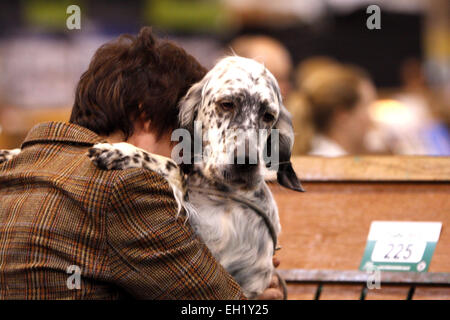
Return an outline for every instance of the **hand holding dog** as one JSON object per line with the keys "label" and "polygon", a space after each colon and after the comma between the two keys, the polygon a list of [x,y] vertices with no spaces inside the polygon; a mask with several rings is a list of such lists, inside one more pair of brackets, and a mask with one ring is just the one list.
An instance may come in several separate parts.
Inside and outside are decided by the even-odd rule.
{"label": "hand holding dog", "polygon": [[[256,298],[259,300],[283,300],[284,298],[283,293],[283,289],[280,282],[278,277],[274,274],[272,277],[269,287],[260,295]],[[280,264],[280,260],[274,256],[273,260],[273,264],[276,269]]]}

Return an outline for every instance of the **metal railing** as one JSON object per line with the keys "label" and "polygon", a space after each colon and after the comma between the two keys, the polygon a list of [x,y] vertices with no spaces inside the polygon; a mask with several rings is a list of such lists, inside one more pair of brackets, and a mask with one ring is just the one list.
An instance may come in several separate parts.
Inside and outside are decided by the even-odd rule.
{"label": "metal railing", "polygon": [[[365,300],[368,289],[367,285],[368,281],[372,281],[374,273],[359,271],[322,270],[321,270],[291,269],[287,270],[278,270],[279,275],[284,278],[287,283],[300,283],[317,284],[317,288],[314,297],[315,300],[319,300],[321,295],[324,284],[361,284],[361,289],[360,300]],[[415,292],[416,286],[446,286],[450,287],[450,273],[434,273],[398,272],[391,272],[379,271],[380,283],[387,285],[410,285],[406,299],[411,301]]]}

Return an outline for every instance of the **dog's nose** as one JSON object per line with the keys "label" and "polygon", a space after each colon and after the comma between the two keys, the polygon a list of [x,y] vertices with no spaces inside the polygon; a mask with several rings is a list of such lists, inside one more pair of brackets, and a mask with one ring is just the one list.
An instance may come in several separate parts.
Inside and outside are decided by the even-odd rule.
{"label": "dog's nose", "polygon": [[246,156],[242,158],[236,157],[235,160],[235,166],[238,171],[242,171],[242,172],[250,170],[256,168],[258,165],[257,159],[251,159],[251,157],[247,156]]}

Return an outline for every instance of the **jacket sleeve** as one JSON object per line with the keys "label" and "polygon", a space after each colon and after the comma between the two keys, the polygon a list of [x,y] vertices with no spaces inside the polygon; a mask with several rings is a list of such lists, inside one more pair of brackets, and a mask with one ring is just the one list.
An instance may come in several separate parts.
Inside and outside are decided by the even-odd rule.
{"label": "jacket sleeve", "polygon": [[160,176],[148,170],[138,169],[123,170],[117,177],[112,187],[106,222],[110,267],[110,274],[113,282],[133,296],[140,299],[245,299],[240,287],[218,262],[214,258],[204,243],[202,243],[183,216],[176,217],[176,203],[171,190],[166,181]]}

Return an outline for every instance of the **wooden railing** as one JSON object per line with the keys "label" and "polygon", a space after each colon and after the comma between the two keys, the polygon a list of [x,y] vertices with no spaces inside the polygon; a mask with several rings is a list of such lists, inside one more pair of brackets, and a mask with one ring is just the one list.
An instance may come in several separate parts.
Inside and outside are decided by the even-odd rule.
{"label": "wooden railing", "polygon": [[[277,254],[281,261],[281,272],[287,279],[290,299],[407,299],[450,299],[450,286],[449,282],[450,262],[450,157],[372,156],[350,156],[337,158],[301,157],[293,159],[294,168],[306,189],[306,193],[298,193],[285,189],[274,183],[270,184],[279,208],[282,230],[279,242],[283,248]],[[411,274],[397,273],[395,283],[387,280],[390,273],[382,272],[382,289],[363,290],[364,281],[357,281],[364,272],[359,272],[358,268],[364,251],[371,222],[376,220],[391,221],[437,221],[443,224],[441,234],[432,259],[428,274],[417,276],[432,279],[436,273],[441,276],[439,281],[411,283]],[[346,275],[346,281],[338,281],[340,275]],[[330,281],[331,274],[337,280]]]}

